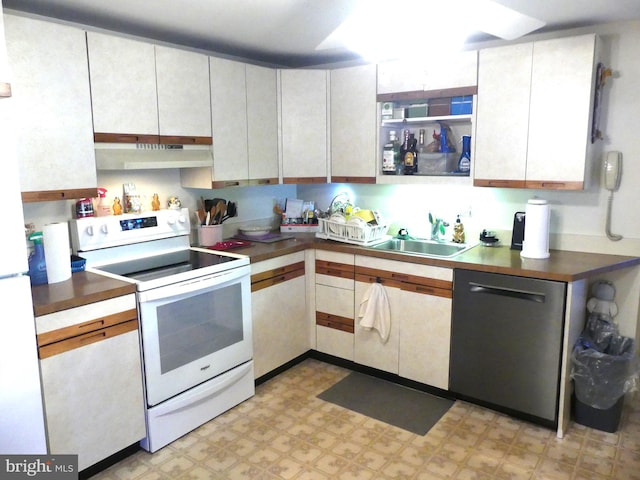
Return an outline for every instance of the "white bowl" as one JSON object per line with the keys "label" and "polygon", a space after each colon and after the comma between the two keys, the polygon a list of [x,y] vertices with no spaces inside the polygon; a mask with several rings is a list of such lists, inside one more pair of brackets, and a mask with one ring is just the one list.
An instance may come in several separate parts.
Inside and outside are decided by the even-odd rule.
{"label": "white bowl", "polygon": [[267,234],[271,231],[271,227],[260,226],[258,227],[247,227],[239,228],[239,230],[243,235],[248,236],[262,236]]}

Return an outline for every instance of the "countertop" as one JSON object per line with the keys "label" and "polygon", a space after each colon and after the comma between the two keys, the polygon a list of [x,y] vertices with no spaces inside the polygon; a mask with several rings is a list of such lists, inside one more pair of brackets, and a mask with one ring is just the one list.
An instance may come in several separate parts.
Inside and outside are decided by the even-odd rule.
{"label": "countertop", "polygon": [[490,247],[479,245],[452,258],[434,258],[395,252],[382,251],[350,244],[316,238],[314,233],[295,234],[295,238],[267,244],[254,242],[251,246],[236,248],[234,252],[250,256],[252,263],[310,248],[339,252],[357,254],[386,259],[451,268],[458,268],[559,281],[570,282],[615,270],[640,265],[640,257],[552,250],[548,259],[533,259],[521,258],[520,251],[512,250],[508,246]]}
{"label": "countertop", "polygon": [[[297,233],[291,238],[276,242],[268,243],[253,242],[250,246],[234,248],[231,252],[248,255],[253,263],[305,250],[309,248],[363,255],[392,260],[451,268],[458,268],[543,279],[570,282],[612,271],[640,265],[640,257],[588,253],[552,250],[550,258],[542,260],[521,258],[519,251],[512,250],[507,246],[493,247],[477,246],[451,259],[426,257],[401,253],[381,251],[350,244],[316,238],[314,233]],[[75,273],[70,280],[49,285],[32,286],[32,292],[35,316],[39,316],[135,292],[135,284],[84,271]]]}
{"label": "countertop", "polygon": [[34,313],[36,317],[120,296],[136,292],[135,284],[118,280],[102,275],[85,271],[72,273],[71,279],[56,283],[32,286],[32,296],[34,308]]}

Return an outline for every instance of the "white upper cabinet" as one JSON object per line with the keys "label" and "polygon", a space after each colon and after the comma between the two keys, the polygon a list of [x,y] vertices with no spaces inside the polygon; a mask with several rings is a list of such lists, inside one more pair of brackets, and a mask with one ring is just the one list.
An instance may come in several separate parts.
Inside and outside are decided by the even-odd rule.
{"label": "white upper cabinet", "polygon": [[[534,42],[528,151],[526,180],[532,187],[544,188],[543,183],[548,183],[553,188],[554,181],[571,189],[584,188],[590,145],[591,117],[595,79],[596,35],[586,35],[582,36]],[[557,115],[559,108],[563,112]]]}
{"label": "white upper cabinet", "polygon": [[478,77],[477,117],[474,155],[475,165],[474,177],[478,179],[512,180],[525,178],[529,121],[529,101],[531,86],[531,72],[533,48],[532,42],[503,47],[481,50]]}
{"label": "white upper cabinet", "polygon": [[489,49],[480,51],[477,118],[476,124],[474,186],[575,190],[585,188],[591,151],[590,135],[595,77],[595,63],[597,55],[597,36],[591,34]]}
{"label": "white upper cabinet", "polygon": [[211,107],[209,81],[209,60],[206,55],[160,46],[155,46],[159,127],[159,134],[166,136],[191,136],[212,137],[211,118]]}
{"label": "white upper cabinet", "polygon": [[361,66],[330,70],[331,82],[330,86],[331,104],[330,118],[331,150],[331,174],[332,182],[364,183],[375,183],[376,171],[376,150],[377,113],[376,90],[376,65]]}
{"label": "white upper cabinet", "polygon": [[378,64],[377,94],[413,91],[425,91],[473,86],[477,84],[478,58],[478,51],[471,51],[455,52],[442,56],[431,57],[425,53],[425,61],[403,60],[385,62]]}
{"label": "white upper cabinet", "polygon": [[[3,106],[11,106],[14,116],[14,130],[17,138],[16,145],[20,171],[20,181],[24,201],[55,200],[85,196],[95,196],[96,176],[88,69],[85,37],[83,30],[48,22],[5,14],[4,19],[8,58],[12,72],[12,97],[3,101]],[[25,196],[25,192],[42,192],[33,196]],[[50,198],[45,195],[46,191],[54,192]]]}
{"label": "white upper cabinet", "polygon": [[[204,55],[175,48],[171,48],[95,32],[87,32],[94,126],[94,132],[102,134],[115,134],[114,138],[107,137],[106,141],[124,141],[116,135],[131,135],[129,140],[141,143],[160,143],[159,136],[166,138],[161,143],[211,143],[211,108],[209,84],[209,58]],[[172,141],[171,137],[181,137]]]}
{"label": "white upper cabinet", "polygon": [[91,79],[91,94],[93,109],[94,132],[109,133],[151,135],[159,135],[155,61],[154,45],[110,35],[94,32],[87,32],[87,40],[89,56],[89,67]]}
{"label": "white upper cabinet", "polygon": [[247,141],[247,105],[245,64],[220,58],[210,57],[211,92],[214,157],[214,165],[213,172],[215,181],[246,181],[249,176]]}
{"label": "white upper cabinet", "polygon": [[276,70],[224,59],[211,57],[209,61],[210,69],[211,121],[213,134],[213,168],[193,168],[181,170],[181,183],[183,187],[198,188],[220,188],[236,186],[275,184],[279,183],[278,146],[278,126]]}
{"label": "white upper cabinet", "polygon": [[264,184],[278,183],[279,172],[278,159],[277,89],[277,75],[275,69],[251,65],[246,65],[247,123],[248,139],[249,183]]}
{"label": "white upper cabinet", "polygon": [[324,70],[280,70],[280,99],[282,158],[282,174],[284,183],[323,183],[327,181],[328,172],[327,137],[328,133],[327,82],[328,73]]}

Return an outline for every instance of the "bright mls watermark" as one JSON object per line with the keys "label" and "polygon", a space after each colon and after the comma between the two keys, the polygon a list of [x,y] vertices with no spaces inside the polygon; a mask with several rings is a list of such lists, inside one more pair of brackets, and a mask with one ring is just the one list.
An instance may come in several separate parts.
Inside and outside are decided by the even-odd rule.
{"label": "bright mls watermark", "polygon": [[78,480],[78,455],[0,455],[0,480],[44,479],[51,480]]}

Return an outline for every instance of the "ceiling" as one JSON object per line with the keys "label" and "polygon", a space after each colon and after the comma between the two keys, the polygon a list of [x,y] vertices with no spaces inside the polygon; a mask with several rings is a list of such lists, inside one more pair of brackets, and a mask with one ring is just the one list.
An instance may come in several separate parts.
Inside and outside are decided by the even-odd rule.
{"label": "ceiling", "polygon": [[[155,0],[151,3],[147,0],[2,0],[5,10],[17,10],[155,40],[240,58],[257,63],[280,67],[298,68],[359,61],[358,55],[343,48],[315,50],[349,15],[357,0]],[[545,22],[545,26],[535,33],[546,32],[622,20],[640,19],[640,0],[494,0],[495,2]],[[431,18],[417,20],[407,13],[407,20],[412,27],[428,29]],[[402,25],[384,25],[380,29],[383,35],[402,35]],[[474,42],[497,39],[477,31],[469,39]],[[389,0],[390,8],[396,8],[399,0]],[[438,10],[436,2],[432,14],[437,15]]]}

